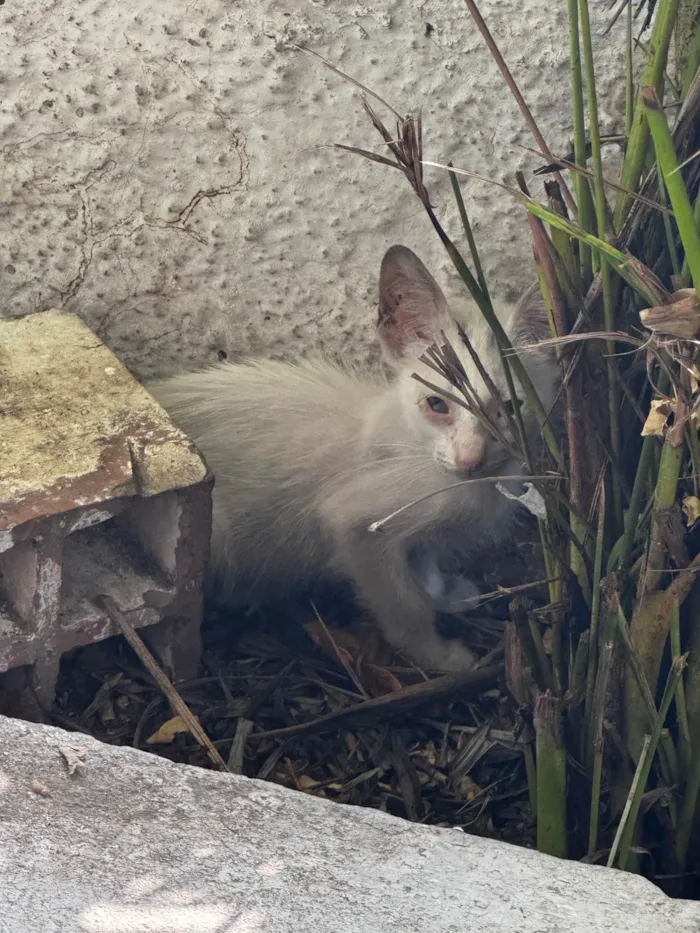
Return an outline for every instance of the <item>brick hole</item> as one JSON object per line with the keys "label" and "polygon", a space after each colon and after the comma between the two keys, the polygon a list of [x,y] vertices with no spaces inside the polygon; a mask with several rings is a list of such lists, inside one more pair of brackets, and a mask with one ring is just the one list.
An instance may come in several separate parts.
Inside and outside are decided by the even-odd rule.
{"label": "brick hole", "polygon": [[174,591],[171,577],[148,552],[136,536],[132,534],[124,514],[73,533],[64,541],[61,610],[62,627],[79,628],[89,624],[90,620],[102,614],[94,604],[95,598],[103,593],[111,596],[123,611],[128,612],[149,603],[149,597],[143,595],[149,592],[164,599],[171,599]]}

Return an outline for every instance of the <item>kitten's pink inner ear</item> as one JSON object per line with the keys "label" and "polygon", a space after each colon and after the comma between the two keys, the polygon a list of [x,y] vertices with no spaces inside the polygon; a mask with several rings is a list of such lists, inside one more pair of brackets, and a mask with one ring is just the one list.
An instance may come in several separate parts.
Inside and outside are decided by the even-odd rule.
{"label": "kitten's pink inner ear", "polygon": [[402,246],[393,246],[385,254],[381,267],[379,289],[380,296],[377,327],[380,338],[391,355],[400,358],[411,345],[420,344],[428,345],[436,339],[449,316],[447,304],[441,289],[420,260],[411,250]]}

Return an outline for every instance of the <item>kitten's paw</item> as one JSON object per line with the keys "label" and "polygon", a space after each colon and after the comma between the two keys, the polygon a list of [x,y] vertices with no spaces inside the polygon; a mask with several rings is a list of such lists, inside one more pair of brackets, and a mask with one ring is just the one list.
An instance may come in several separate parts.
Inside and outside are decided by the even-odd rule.
{"label": "kitten's paw", "polygon": [[451,673],[471,670],[475,665],[477,658],[465,644],[459,638],[443,638],[436,632],[434,638],[422,645],[421,658],[416,659],[422,666],[430,670]]}

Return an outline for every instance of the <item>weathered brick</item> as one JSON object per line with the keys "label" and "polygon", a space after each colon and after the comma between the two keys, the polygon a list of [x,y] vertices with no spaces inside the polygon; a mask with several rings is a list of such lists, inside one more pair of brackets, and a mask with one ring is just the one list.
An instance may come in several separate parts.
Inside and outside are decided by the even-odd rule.
{"label": "weathered brick", "polygon": [[189,676],[197,669],[201,647],[202,581],[211,528],[211,476],[199,452],[113,354],[75,315],[52,310],[0,323],[0,672],[13,672],[0,676],[0,709],[32,716],[52,703],[61,655],[74,648],[116,634],[114,626],[94,601],[100,594],[110,594],[135,627],[149,629],[144,635],[174,678]]}

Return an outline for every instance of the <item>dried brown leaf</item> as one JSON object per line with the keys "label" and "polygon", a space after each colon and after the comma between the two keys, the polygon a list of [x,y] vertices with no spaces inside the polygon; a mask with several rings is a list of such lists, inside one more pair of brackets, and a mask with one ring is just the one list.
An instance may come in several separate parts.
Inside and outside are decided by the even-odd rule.
{"label": "dried brown leaf", "polygon": [[379,696],[402,690],[403,686],[393,673],[386,668],[370,663],[364,663],[361,668],[360,674],[362,682],[368,692],[375,696]]}
{"label": "dried brown leaf", "polygon": [[649,308],[640,312],[640,318],[645,327],[655,333],[660,333],[686,340],[695,340],[700,326],[700,307],[695,289],[687,288],[675,292],[672,296],[672,302]]}
{"label": "dried brown leaf", "polygon": [[651,408],[641,433],[642,437],[651,435],[664,437],[666,426],[669,418],[674,409],[672,403],[664,399],[654,399],[651,403]]}

